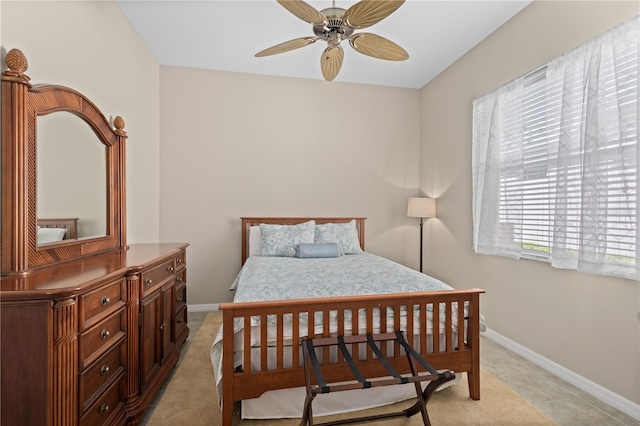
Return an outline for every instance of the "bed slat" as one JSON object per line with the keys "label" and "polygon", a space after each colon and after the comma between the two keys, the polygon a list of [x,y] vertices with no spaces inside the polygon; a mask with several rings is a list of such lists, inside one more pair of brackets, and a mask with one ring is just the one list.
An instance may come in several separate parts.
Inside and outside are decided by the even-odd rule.
{"label": "bed slat", "polygon": [[439,338],[440,334],[439,330],[440,326],[440,303],[434,303],[430,305],[432,309],[432,315],[433,333],[431,334],[433,341],[432,340],[433,348],[433,352],[436,353],[440,352],[440,340]]}
{"label": "bed slat", "polygon": [[[452,329],[452,305],[450,300],[445,303],[445,328],[447,331]],[[449,352],[453,350],[452,342],[453,338],[452,333],[447,332],[445,335],[446,344],[445,345],[445,351]]]}

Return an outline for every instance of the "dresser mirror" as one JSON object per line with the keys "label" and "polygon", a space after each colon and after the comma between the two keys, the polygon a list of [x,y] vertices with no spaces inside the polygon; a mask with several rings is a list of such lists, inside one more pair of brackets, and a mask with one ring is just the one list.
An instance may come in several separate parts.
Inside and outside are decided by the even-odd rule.
{"label": "dresser mirror", "polygon": [[[33,85],[26,74],[27,60],[23,53],[16,49],[10,49],[5,58],[7,68],[2,74],[2,184],[0,260],[2,275],[27,274],[33,269],[102,252],[126,247],[125,182],[125,150],[126,134],[122,117],[109,119],[85,96],[72,88],[54,85]],[[47,238],[41,239],[39,234],[46,234]]]}
{"label": "dresser mirror", "polygon": [[67,231],[62,240],[76,239],[80,240],[105,236],[107,228],[107,195],[106,147],[97,137],[90,126],[80,118],[68,112],[56,112],[51,114],[37,117],[36,163],[37,171],[36,193],[38,226],[38,245],[49,244],[42,231],[43,224],[47,219],[52,220],[56,218],[74,218],[77,231],[73,235]]}

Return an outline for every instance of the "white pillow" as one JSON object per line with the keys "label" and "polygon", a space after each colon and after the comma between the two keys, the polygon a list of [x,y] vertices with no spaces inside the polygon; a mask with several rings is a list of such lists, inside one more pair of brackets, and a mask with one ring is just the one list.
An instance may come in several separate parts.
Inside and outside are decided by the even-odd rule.
{"label": "white pillow", "polygon": [[66,228],[40,228],[37,232],[37,243],[42,244],[60,241],[62,241],[66,233]]}
{"label": "white pillow", "polygon": [[260,226],[249,226],[249,238],[248,257],[256,255],[260,256],[262,252],[262,243],[260,230]]}

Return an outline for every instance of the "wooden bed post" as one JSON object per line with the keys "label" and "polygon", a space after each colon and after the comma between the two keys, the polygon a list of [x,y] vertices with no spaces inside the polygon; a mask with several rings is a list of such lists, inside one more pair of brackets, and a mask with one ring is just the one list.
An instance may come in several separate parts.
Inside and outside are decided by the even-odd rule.
{"label": "wooden bed post", "polygon": [[[222,362],[223,364],[223,382],[222,403],[221,407],[222,411],[222,426],[231,426],[232,424],[234,401],[233,379],[234,371],[234,338],[228,338],[223,340]],[[225,309],[225,305],[221,304],[219,308],[223,311],[223,336],[234,336],[234,313],[233,309]]]}
{"label": "wooden bed post", "polygon": [[469,390],[470,398],[474,400],[480,400],[480,349],[479,322],[480,314],[479,309],[480,293],[472,293],[468,309],[468,315],[469,319],[467,337],[468,335],[467,344],[471,347],[472,355],[471,361],[472,363],[471,371],[467,372]]}

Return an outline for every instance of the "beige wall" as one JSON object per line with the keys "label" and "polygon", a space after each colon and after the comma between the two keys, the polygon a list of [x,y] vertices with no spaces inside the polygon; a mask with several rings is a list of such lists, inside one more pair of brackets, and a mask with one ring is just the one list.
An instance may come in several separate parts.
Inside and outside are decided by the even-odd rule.
{"label": "beige wall", "polygon": [[596,35],[638,14],[638,2],[557,2],[535,1],[422,89],[422,119],[420,175],[421,189],[438,197],[438,221],[429,221],[425,258],[427,272],[457,287],[480,287],[487,291],[482,300],[482,310],[491,329],[636,403],[640,402],[640,330],[640,285],[634,281],[589,275],[551,268],[548,264],[529,260],[514,260],[474,254],[472,248],[472,203],[471,146],[472,100],[539,66]]}
{"label": "beige wall", "polygon": [[162,66],[161,71],[161,240],[186,240],[192,244],[189,250],[189,302],[199,304],[231,301],[233,294],[227,290],[240,269],[240,216],[366,216],[366,249],[401,262],[410,258],[412,267],[418,263],[418,223],[406,217],[407,197],[418,195],[420,91],[413,90],[201,70]]}
{"label": "beige wall", "polygon": [[123,117],[129,138],[127,142],[127,167],[128,243],[159,241],[159,128],[158,119],[159,97],[159,66],[118,6],[114,1],[13,1],[1,0],[0,5],[1,12],[0,33],[2,57],[13,47],[23,51],[29,63],[29,68],[26,73],[34,84],[52,83],[71,87],[88,96],[109,119],[119,115]]}

